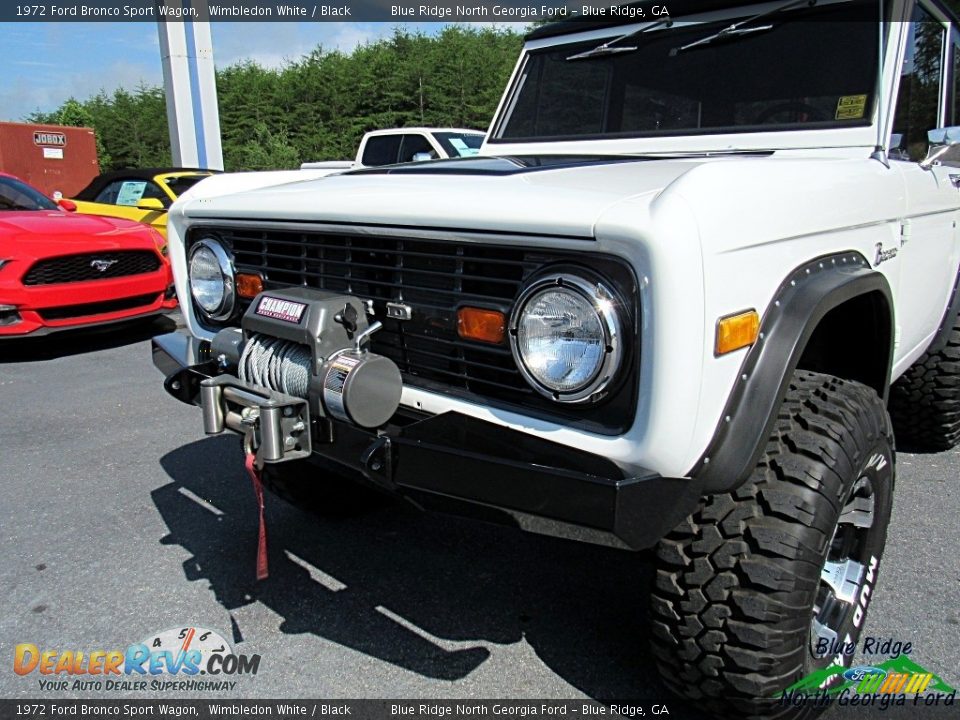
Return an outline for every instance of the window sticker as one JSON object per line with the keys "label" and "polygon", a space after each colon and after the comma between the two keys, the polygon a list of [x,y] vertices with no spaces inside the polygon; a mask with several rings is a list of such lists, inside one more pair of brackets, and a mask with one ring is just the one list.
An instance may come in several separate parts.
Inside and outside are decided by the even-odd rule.
{"label": "window sticker", "polygon": [[838,101],[836,112],[835,119],[840,120],[860,119],[864,117],[866,105],[867,95],[863,94],[861,95],[841,96]]}
{"label": "window sticker", "polygon": [[145,191],[147,183],[144,181],[128,181],[123,183],[117,197],[116,204],[127,206],[137,206]]}

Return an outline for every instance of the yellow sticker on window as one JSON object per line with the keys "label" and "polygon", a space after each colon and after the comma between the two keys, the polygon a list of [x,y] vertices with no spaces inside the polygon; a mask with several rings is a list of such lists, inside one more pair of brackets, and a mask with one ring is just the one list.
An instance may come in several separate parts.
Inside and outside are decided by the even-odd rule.
{"label": "yellow sticker on window", "polygon": [[862,119],[864,116],[866,106],[867,94],[859,95],[841,96],[838,101],[836,112],[835,119],[839,120]]}

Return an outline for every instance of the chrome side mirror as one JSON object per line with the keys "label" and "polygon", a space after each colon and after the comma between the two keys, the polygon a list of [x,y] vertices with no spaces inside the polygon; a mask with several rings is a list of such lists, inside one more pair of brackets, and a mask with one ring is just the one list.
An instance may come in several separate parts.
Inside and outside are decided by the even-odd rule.
{"label": "chrome side mirror", "polygon": [[954,147],[960,144],[960,126],[949,126],[928,131],[928,141],[930,145],[927,155],[919,164],[922,169],[928,170],[942,157]]}

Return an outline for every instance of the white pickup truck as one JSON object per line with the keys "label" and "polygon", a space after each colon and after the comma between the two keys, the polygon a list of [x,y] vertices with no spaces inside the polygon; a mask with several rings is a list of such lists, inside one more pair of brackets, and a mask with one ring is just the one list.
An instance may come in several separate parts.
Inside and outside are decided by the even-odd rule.
{"label": "white pickup truck", "polygon": [[810,676],[819,691],[843,686],[880,573],[894,493],[895,443],[915,451],[951,449],[960,439],[960,170],[954,166],[960,131],[958,16],[934,0],[808,0],[762,3],[692,0],[667,19],[550,23],[530,34],[479,156],[352,171],[320,179],[230,193],[227,180],[212,177],[170,210],[170,256],[188,332],[154,338],[154,359],[172,396],[202,407],[205,432],[237,431],[271,489],[295,501],[336,502],[356,480],[428,506],[504,520],[524,529],[632,549],[655,548],[656,578],[651,594],[652,650],[665,684],[715,716],[810,717],[819,707],[785,701],[783,691]]}
{"label": "white pickup truck", "polygon": [[479,153],[485,136],[483,131],[455,128],[408,127],[370,131],[363,136],[354,161],[330,161],[306,162],[301,165],[302,170],[330,170],[334,172],[367,167],[373,167],[443,158],[471,157]]}

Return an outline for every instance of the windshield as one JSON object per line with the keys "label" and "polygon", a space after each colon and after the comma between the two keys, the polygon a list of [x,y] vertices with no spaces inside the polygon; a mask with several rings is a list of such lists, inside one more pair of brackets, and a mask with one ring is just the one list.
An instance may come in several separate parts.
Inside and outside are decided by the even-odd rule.
{"label": "windshield", "polygon": [[785,11],[743,25],[761,30],[698,43],[729,26],[738,18],[728,17],[721,21],[664,27],[634,36],[621,44],[637,47],[633,51],[569,59],[621,34],[614,31],[608,38],[564,45],[531,52],[515,86],[506,115],[497,128],[496,141],[562,140],[604,137],[622,137],[845,127],[869,124],[876,93],[879,48],[878,3],[859,2]]}
{"label": "windshield", "polygon": [[0,211],[23,211],[54,210],[58,207],[53,201],[31,187],[20,181],[13,178],[0,176]]}
{"label": "windshield", "polygon": [[469,157],[477,155],[484,139],[484,135],[476,133],[465,133],[437,132],[433,134],[446,152],[449,157]]}
{"label": "windshield", "polygon": [[192,175],[172,177],[165,178],[164,182],[176,198],[181,195],[200,181],[208,177],[208,173],[203,175]]}

